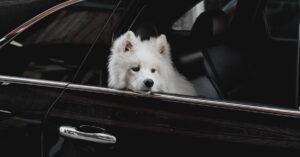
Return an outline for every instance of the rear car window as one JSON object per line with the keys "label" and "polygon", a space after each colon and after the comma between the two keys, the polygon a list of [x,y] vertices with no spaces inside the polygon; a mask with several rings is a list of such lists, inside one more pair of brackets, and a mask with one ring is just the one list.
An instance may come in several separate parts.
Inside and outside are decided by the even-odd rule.
{"label": "rear car window", "polygon": [[[118,16],[114,16],[114,18],[110,18],[111,15],[116,6],[116,1],[109,1],[105,2],[101,1],[85,1],[65,8],[51,15],[46,17],[26,30],[5,46],[0,51],[0,75],[16,76],[20,77],[42,79],[60,81],[71,81],[75,74],[77,69],[91,46],[96,39],[98,34],[102,31],[104,27],[110,24],[106,21],[113,20],[117,20]],[[107,36],[98,41],[102,44],[108,44],[112,37]]]}
{"label": "rear car window", "polygon": [[277,38],[296,39],[297,39],[298,35],[298,29],[299,9],[299,1],[297,0],[268,0],[265,10],[265,16],[268,29],[271,37]]}

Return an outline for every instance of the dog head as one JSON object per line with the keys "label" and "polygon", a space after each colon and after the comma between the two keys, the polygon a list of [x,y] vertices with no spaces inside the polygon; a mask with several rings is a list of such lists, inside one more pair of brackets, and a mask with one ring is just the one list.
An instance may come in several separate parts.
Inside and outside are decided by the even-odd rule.
{"label": "dog head", "polygon": [[108,83],[109,87],[119,89],[126,89],[138,92],[162,91],[166,90],[164,86],[165,82],[168,80],[167,75],[164,74],[168,71],[173,70],[171,64],[170,50],[169,45],[164,34],[156,38],[151,38],[150,40],[142,41],[133,32],[129,31],[117,38],[114,42],[111,49],[111,53],[108,66],[109,78]]}

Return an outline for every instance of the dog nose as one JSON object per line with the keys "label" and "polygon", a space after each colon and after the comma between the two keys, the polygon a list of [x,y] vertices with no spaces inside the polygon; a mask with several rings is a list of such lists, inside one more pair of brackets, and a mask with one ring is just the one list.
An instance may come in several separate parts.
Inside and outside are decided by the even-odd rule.
{"label": "dog nose", "polygon": [[144,83],[147,88],[151,88],[152,87],[154,83],[152,79],[148,79],[144,80]]}

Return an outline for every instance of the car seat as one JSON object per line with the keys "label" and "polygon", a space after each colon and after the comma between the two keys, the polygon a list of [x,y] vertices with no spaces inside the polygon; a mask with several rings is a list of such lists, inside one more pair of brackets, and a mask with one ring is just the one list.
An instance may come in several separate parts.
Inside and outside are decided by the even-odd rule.
{"label": "car seat", "polygon": [[229,24],[226,13],[220,10],[213,10],[211,11],[207,11],[199,15],[194,24],[191,31],[191,36],[193,44],[197,45],[202,50],[204,59],[204,65],[205,71],[209,79],[211,80],[218,90],[221,97],[228,99],[240,100],[249,99],[253,96],[251,80],[254,78],[251,75],[251,71],[244,55],[245,49],[241,46],[237,44],[233,38],[230,33]]}

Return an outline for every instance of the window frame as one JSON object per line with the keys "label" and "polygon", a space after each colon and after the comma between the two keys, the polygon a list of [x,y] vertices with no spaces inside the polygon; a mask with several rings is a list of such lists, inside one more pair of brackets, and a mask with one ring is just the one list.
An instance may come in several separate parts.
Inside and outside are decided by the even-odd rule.
{"label": "window frame", "polygon": [[[235,102],[220,100],[214,100],[198,97],[192,97],[180,95],[175,95],[163,93],[144,94],[128,91],[96,86],[76,84],[68,82],[46,80],[20,77],[0,75],[0,79],[1,85],[7,85],[11,83],[31,85],[49,87],[53,87],[65,89],[76,90],[87,92],[105,93],[106,94],[119,95],[131,97],[149,98],[173,102],[177,102],[183,104],[191,104],[200,107],[204,107],[226,109],[238,111],[245,111],[250,112],[261,113],[271,115],[276,115],[288,117],[293,117],[300,118],[300,111],[293,109],[288,109],[276,107],[272,107],[264,105],[256,105],[253,103]],[[36,16],[31,19],[15,29],[2,38],[0,40],[0,49],[5,45],[12,41],[16,37],[22,32],[31,26],[45,17],[61,9],[73,4],[80,2],[85,0],[71,0],[55,6]]]}
{"label": "window frame", "polygon": [[[298,18],[298,36],[297,41],[298,39],[297,47],[298,45],[297,50],[296,67],[297,65],[296,70],[296,84],[295,99],[296,109],[297,107],[299,111],[300,109],[300,103],[299,105],[300,99],[300,21]],[[298,1],[298,6],[300,6],[300,1]],[[300,8],[298,13],[299,15],[300,13]]]}

